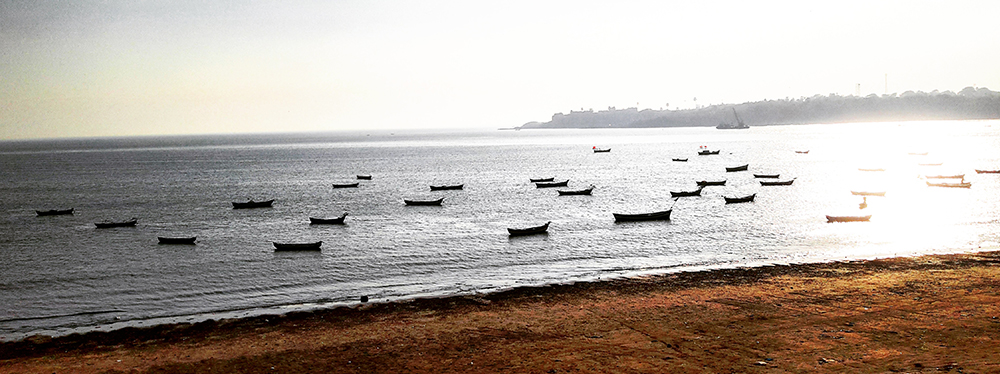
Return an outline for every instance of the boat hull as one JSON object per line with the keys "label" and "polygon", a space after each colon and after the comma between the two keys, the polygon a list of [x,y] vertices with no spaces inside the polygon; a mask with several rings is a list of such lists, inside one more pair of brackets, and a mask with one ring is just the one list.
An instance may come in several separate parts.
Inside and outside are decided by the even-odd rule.
{"label": "boat hull", "polygon": [[404,199],[405,205],[412,206],[438,206],[442,205],[444,198],[434,200],[408,200]]}
{"label": "boat hull", "polygon": [[753,202],[755,198],[756,194],[753,194],[748,196],[742,197],[736,197],[732,198],[728,197],[724,197],[726,204],[742,203]]}
{"label": "boat hull", "polygon": [[69,209],[61,210],[55,210],[57,209],[42,211],[36,210],[37,216],[42,216],[65,215],[70,215],[74,214],[74,207]]}
{"label": "boat hull", "polygon": [[594,188],[592,187],[587,189],[581,190],[557,190],[559,196],[560,195],[591,195]]}
{"label": "boat hull", "polygon": [[157,237],[159,244],[177,244],[190,245],[195,244],[196,237]]}
{"label": "boat hull", "polygon": [[270,200],[264,201],[259,201],[237,202],[232,202],[233,209],[248,209],[257,208],[272,207],[274,200]]}
{"label": "boat hull", "polygon": [[665,211],[655,212],[636,214],[625,214],[613,213],[616,222],[646,221],[657,220],[670,220],[670,215],[673,210],[667,210]]}
{"label": "boat hull", "polygon": [[348,184],[332,184],[333,188],[355,188],[359,187],[359,183],[352,183]]}
{"label": "boat hull", "polygon": [[726,172],[730,172],[747,171],[749,165],[747,164],[743,165],[734,167],[726,167]]}
{"label": "boat hull", "polygon": [[430,186],[430,190],[432,191],[445,190],[461,190],[464,188],[464,184],[460,184],[458,185],[452,185]]}
{"label": "boat hull", "polygon": [[536,188],[543,188],[560,187],[564,187],[568,186],[568,180],[560,182],[542,182],[536,183]]}
{"label": "boat hull", "polygon": [[517,228],[507,228],[509,236],[521,236],[539,234],[547,233],[547,230],[551,222],[547,222],[547,223],[539,226],[521,229]]}
{"label": "boat hull", "polygon": [[344,224],[346,219],[347,213],[345,213],[341,216],[336,218],[319,218],[309,217],[310,221],[310,224]]}
{"label": "boat hull", "polygon": [[828,222],[865,222],[869,221],[872,216],[871,215],[861,216],[834,216],[826,215]]}
{"label": "boat hull", "polygon": [[321,251],[322,240],[317,242],[307,243],[286,243],[272,242],[274,247],[275,247],[275,251]]}
{"label": "boat hull", "polygon": [[760,181],[758,182],[763,186],[785,186],[792,185],[795,180],[796,179],[791,179],[793,180],[783,181]]}
{"label": "boat hull", "polygon": [[128,221],[114,222],[99,222],[94,224],[98,228],[103,228],[126,227],[133,227],[137,225],[137,219],[133,219]]}

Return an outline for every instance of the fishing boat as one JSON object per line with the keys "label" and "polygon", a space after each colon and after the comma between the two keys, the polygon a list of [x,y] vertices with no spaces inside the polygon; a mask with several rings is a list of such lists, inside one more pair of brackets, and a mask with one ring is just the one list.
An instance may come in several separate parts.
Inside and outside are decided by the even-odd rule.
{"label": "fishing boat", "polygon": [[765,179],[778,179],[780,176],[780,174],[754,174],[752,175],[756,178]]}
{"label": "fishing boat", "polygon": [[560,195],[591,195],[592,192],[595,187],[592,184],[591,186],[585,189],[579,190],[557,190],[559,196]]}
{"label": "fishing boat", "polygon": [[965,174],[959,174],[955,175],[925,175],[924,178],[927,179],[964,179]]}
{"label": "fishing boat", "polygon": [[431,191],[446,190],[461,190],[464,188],[464,184],[459,184],[455,185],[431,185],[430,188]]}
{"label": "fishing boat", "polygon": [[371,180],[372,178],[372,176],[370,175],[358,175],[355,177],[359,180]]}
{"label": "fishing boat", "polygon": [[669,220],[672,209],[663,211],[646,213],[634,214],[627,214],[613,213],[616,222],[636,221],[659,220]]}
{"label": "fishing boat", "polygon": [[871,215],[859,216],[836,216],[826,215],[828,222],[865,222],[869,221],[872,216]]}
{"label": "fishing boat", "polygon": [[755,198],[756,194],[752,194],[747,196],[741,197],[724,197],[726,205],[727,204],[740,203],[753,202]]}
{"label": "fishing boat", "polygon": [[884,191],[853,191],[852,189],[851,193],[852,195],[861,196],[885,196],[886,192]]}
{"label": "fishing boat", "polygon": [[255,201],[249,198],[247,202],[232,202],[233,209],[246,209],[253,208],[272,207],[274,199],[263,201]]}
{"label": "fishing boat", "polygon": [[547,233],[547,230],[551,221],[539,226],[524,228],[508,228],[509,236],[520,236],[538,234]]}
{"label": "fishing boat", "polygon": [[979,174],[1000,174],[1000,170],[985,170],[975,169],[976,173]]}
{"label": "fishing boat", "polygon": [[550,177],[546,178],[529,178],[529,179],[531,183],[546,182],[550,182],[554,181],[554,177]]}
{"label": "fishing boat", "polygon": [[607,153],[611,151],[611,149],[609,148],[601,149],[594,147],[593,150],[594,153]]}
{"label": "fishing boat", "polygon": [[184,244],[186,245],[195,244],[196,237],[157,237],[159,244]]}
{"label": "fishing boat", "polygon": [[805,150],[803,151],[795,151],[795,153],[802,154],[808,154],[809,152],[809,150]]}
{"label": "fishing boat", "polygon": [[704,181],[696,181],[697,185],[702,187],[707,186],[723,186],[726,184],[726,180],[716,181],[708,181],[702,180]]}
{"label": "fishing boat", "polygon": [[703,187],[699,185],[699,188],[695,190],[691,191],[672,191],[670,192],[672,197],[681,197],[696,196],[700,196],[703,189]]}
{"label": "fishing boat", "polygon": [[954,183],[943,182],[941,183],[933,183],[929,181],[925,183],[929,186],[936,187],[960,188],[971,188],[971,182],[963,182],[965,181]]}
{"label": "fishing boat", "polygon": [[717,150],[713,151],[707,149],[703,149],[698,151],[698,155],[717,155],[719,154],[721,150]]}
{"label": "fishing boat", "polygon": [[74,214],[74,207],[69,209],[62,209],[64,210],[55,209],[43,211],[37,210],[36,211],[37,216],[42,216],[65,215],[70,215]]}
{"label": "fishing boat", "polygon": [[99,222],[95,223],[97,228],[102,228],[125,227],[132,227],[136,226],[137,222],[137,218],[131,218],[130,220],[124,221],[107,221]]}
{"label": "fishing boat", "polygon": [[339,184],[336,183],[332,184],[333,188],[357,188],[359,185],[359,183],[355,183]]}
{"label": "fishing boat", "polygon": [[320,251],[321,249],[322,241],[316,241],[318,242],[304,243],[286,243],[272,242],[274,247],[275,247],[275,251]]}
{"label": "fishing boat", "polygon": [[688,160],[688,158],[673,158],[672,161],[677,162],[687,162]]}
{"label": "fishing boat", "polygon": [[726,167],[726,172],[730,172],[747,171],[748,169],[748,163],[744,165],[733,167]]}
{"label": "fishing boat", "polygon": [[340,217],[334,218],[321,218],[309,217],[310,224],[345,224],[345,219],[348,213],[344,212]]}
{"label": "fishing boat", "polygon": [[720,129],[748,129],[749,127],[742,120],[738,115],[735,110],[735,108],[732,108],[735,117],[737,122],[736,123],[732,123],[722,122],[715,128]]}
{"label": "fishing boat", "polygon": [[568,186],[568,180],[564,180],[566,181],[558,182],[542,182],[536,183],[536,188],[541,188],[560,187],[564,187]]}
{"label": "fishing boat", "polygon": [[759,181],[762,186],[783,186],[792,185],[795,179],[794,177],[793,179],[785,181]]}
{"label": "fishing boat", "polygon": [[410,200],[404,199],[405,205],[416,206],[435,206],[433,205],[440,206],[445,198],[441,198],[436,200]]}

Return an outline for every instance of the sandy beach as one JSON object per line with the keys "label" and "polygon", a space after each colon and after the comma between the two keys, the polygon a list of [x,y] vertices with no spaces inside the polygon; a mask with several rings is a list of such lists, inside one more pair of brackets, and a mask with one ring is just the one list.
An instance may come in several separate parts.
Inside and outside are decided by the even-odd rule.
{"label": "sandy beach", "polygon": [[314,373],[490,373],[495,372],[534,373],[605,372],[627,373],[818,372],[949,372],[974,373],[1000,371],[1000,294],[1000,252],[977,253],[695,272],[544,287],[523,288],[495,294],[418,300],[242,319],[127,329],[54,338],[38,337],[0,344],[0,372],[21,373],[169,372]]}

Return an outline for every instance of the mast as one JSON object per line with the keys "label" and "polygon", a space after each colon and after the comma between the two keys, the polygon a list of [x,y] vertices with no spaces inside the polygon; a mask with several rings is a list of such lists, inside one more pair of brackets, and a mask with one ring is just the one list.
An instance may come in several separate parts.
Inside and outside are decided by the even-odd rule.
{"label": "mast", "polygon": [[739,126],[741,127],[745,126],[745,125],[738,115],[734,108],[730,108],[733,110],[734,114],[735,117]]}

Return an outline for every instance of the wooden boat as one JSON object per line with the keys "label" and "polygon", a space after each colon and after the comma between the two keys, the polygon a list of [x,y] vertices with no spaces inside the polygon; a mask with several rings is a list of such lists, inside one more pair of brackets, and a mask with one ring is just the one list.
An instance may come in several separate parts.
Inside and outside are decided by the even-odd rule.
{"label": "wooden boat", "polygon": [[371,180],[372,178],[372,176],[370,175],[358,175],[355,177],[359,180]]}
{"label": "wooden boat", "polygon": [[546,182],[550,182],[554,181],[554,177],[551,177],[547,178],[529,178],[529,179],[531,183]]}
{"label": "wooden boat", "polygon": [[43,211],[36,210],[37,216],[42,216],[65,215],[70,215],[74,214],[74,208],[69,208],[71,209],[67,209],[61,210],[55,209]]}
{"label": "wooden boat", "polygon": [[964,179],[965,174],[960,174],[956,175],[925,175],[924,178],[927,179]]}
{"label": "wooden boat", "polygon": [[357,188],[359,185],[359,183],[355,183],[339,184],[336,183],[332,184],[333,188]]}
{"label": "wooden boat", "polygon": [[698,155],[717,155],[722,151],[720,150],[711,151],[706,149],[705,149],[698,151]]}
{"label": "wooden boat", "polygon": [[700,196],[703,189],[703,187],[699,185],[699,188],[695,190],[691,191],[672,191],[670,192],[672,197],[679,197],[696,196]]}
{"label": "wooden boat", "polygon": [[595,187],[592,184],[589,188],[581,190],[557,190],[558,194],[561,195],[591,195],[592,192]]}
{"label": "wooden boat", "polygon": [[780,174],[754,174],[752,175],[756,178],[767,179],[776,179],[780,177]]}
{"label": "wooden boat", "polygon": [[670,210],[655,212],[635,214],[627,214],[613,213],[616,222],[636,221],[659,220],[669,220],[672,209]]}
{"label": "wooden boat", "polygon": [[464,188],[464,184],[460,184],[456,185],[431,185],[430,188],[431,191],[444,190],[461,190]]}
{"label": "wooden boat", "polygon": [[726,172],[730,172],[747,171],[748,169],[748,163],[744,165],[733,167],[726,167]]}
{"label": "wooden boat", "polygon": [[133,218],[126,221],[106,221],[95,223],[97,228],[103,228],[124,227],[132,227],[136,226],[137,222],[137,218]]}
{"label": "wooden boat", "polygon": [[275,248],[275,251],[320,251],[321,249],[322,241],[316,241],[318,242],[306,243],[286,243],[272,242]]}
{"label": "wooden boat", "polygon": [[756,194],[750,194],[752,195],[741,197],[724,197],[726,205],[727,204],[740,203],[753,202],[755,198]]}
{"label": "wooden boat", "polygon": [[762,186],[783,186],[792,185],[795,179],[794,177],[793,179],[785,181],[759,181]]}
{"label": "wooden boat", "polygon": [[595,147],[593,150],[594,153],[607,153],[611,151],[611,148],[601,149]]}
{"label": "wooden boat", "polygon": [[274,201],[274,199],[263,201],[255,201],[250,199],[246,202],[232,202],[233,209],[245,209],[254,208],[271,207]]}
{"label": "wooden boat", "polygon": [[804,150],[806,151],[795,151],[795,153],[802,154],[808,154],[809,152],[809,150]]}
{"label": "wooden boat", "polygon": [[348,213],[344,212],[340,217],[334,218],[319,218],[309,217],[310,224],[345,224],[345,219]]}
{"label": "wooden boat", "polygon": [[851,193],[852,195],[863,196],[885,196],[886,192],[884,191],[853,191],[852,189]]}
{"label": "wooden boat", "polygon": [[869,221],[872,216],[871,215],[859,216],[836,216],[826,215],[828,222],[865,222]]}
{"label": "wooden boat", "polygon": [[688,158],[673,158],[672,161],[677,162],[687,162],[688,160]]}
{"label": "wooden boat", "polygon": [[716,181],[708,181],[702,180],[704,181],[697,181],[696,183],[697,185],[702,187],[707,186],[723,186],[726,184],[726,180]]}
{"label": "wooden boat", "polygon": [[971,188],[971,182],[967,182],[947,183],[948,182],[940,183],[933,183],[929,181],[925,183],[929,186],[938,187],[961,188]]}
{"label": "wooden boat", "polygon": [[196,237],[157,237],[159,244],[185,244],[189,245],[194,243],[195,245]]}
{"label": "wooden boat", "polygon": [[509,236],[520,236],[537,234],[546,233],[548,228],[551,221],[550,221],[542,225],[533,227],[519,229],[517,228],[508,228]]}
{"label": "wooden boat", "polygon": [[442,204],[444,197],[436,200],[410,200],[404,199],[404,204],[412,206],[430,206],[434,205],[438,206]]}
{"label": "wooden boat", "polygon": [[870,172],[880,172],[885,171],[884,169],[880,168],[860,168],[857,170],[861,171]]}
{"label": "wooden boat", "polygon": [[1000,174],[1000,170],[985,170],[975,169],[976,173],[979,174]]}
{"label": "wooden boat", "polygon": [[542,182],[536,183],[536,188],[540,188],[561,187],[566,187],[568,184],[568,180],[564,180],[566,181],[558,182]]}

